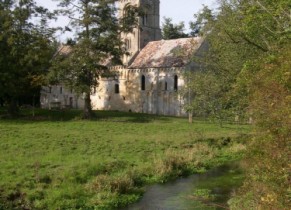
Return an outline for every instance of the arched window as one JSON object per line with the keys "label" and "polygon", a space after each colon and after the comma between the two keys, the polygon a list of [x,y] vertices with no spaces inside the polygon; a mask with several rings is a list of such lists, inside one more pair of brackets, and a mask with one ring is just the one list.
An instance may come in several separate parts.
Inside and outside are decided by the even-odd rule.
{"label": "arched window", "polygon": [[165,91],[167,91],[168,87],[168,85],[166,81],[165,83]]}
{"label": "arched window", "polygon": [[126,50],[130,50],[131,48],[131,40],[130,39],[126,39],[125,42],[125,48]]}
{"label": "arched window", "polygon": [[115,93],[118,94],[119,94],[119,84],[115,84]]}
{"label": "arched window", "polygon": [[174,77],[174,91],[177,91],[178,89],[178,77],[176,74]]}
{"label": "arched window", "polygon": [[145,77],[146,76],[142,75],[141,80],[141,90],[145,90]]}
{"label": "arched window", "polygon": [[145,26],[147,25],[148,19],[148,15],[146,14],[145,13],[142,17],[142,25]]}

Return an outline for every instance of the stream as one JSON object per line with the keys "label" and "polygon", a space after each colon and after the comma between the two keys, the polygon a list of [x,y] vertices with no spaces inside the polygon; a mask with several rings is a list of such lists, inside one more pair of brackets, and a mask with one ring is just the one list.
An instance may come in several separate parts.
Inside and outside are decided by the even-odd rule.
{"label": "stream", "polygon": [[125,208],[122,210],[218,210],[227,209],[227,203],[234,189],[236,189],[242,184],[243,176],[238,163],[233,163],[215,168],[203,174],[197,174],[184,178],[180,178],[172,182],[164,184],[158,184],[151,186],[149,186],[140,201]]}

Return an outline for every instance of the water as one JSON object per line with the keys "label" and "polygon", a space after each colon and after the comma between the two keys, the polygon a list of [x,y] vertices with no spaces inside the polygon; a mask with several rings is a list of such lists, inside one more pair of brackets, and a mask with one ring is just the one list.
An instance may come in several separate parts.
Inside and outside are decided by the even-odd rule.
{"label": "water", "polygon": [[[173,182],[165,184],[159,184],[151,186],[147,189],[145,194],[139,202],[128,207],[122,210],[218,210],[227,208],[227,201],[234,189],[241,185],[243,178],[242,174],[239,168],[238,164],[230,164],[228,165],[222,166],[209,171],[206,173],[193,175],[186,178],[181,178]],[[205,196],[200,195],[205,195],[212,198],[210,199],[205,199]]]}

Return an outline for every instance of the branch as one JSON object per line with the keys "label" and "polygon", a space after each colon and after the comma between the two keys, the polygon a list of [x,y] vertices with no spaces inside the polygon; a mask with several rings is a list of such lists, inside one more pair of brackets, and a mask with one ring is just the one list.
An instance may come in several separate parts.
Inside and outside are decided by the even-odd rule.
{"label": "branch", "polygon": [[229,33],[225,30],[224,29],[225,32],[234,43],[237,44],[240,42],[238,41],[237,41],[229,34],[231,33]]}
{"label": "branch", "polygon": [[270,15],[281,27],[281,24],[274,16],[262,3],[258,0],[256,1],[258,5]]}
{"label": "branch", "polygon": [[243,40],[244,40],[251,45],[255,46],[255,47],[264,52],[268,52],[268,49],[266,49],[263,47],[259,45],[252,41],[244,35],[242,35]]}
{"label": "branch", "polygon": [[68,16],[70,19],[78,21],[81,21],[81,19],[75,18],[71,16]]}
{"label": "branch", "polygon": [[71,2],[69,2],[71,5],[79,9],[81,9],[83,8]]}
{"label": "branch", "polygon": [[268,30],[272,36],[275,37],[274,35],[278,34],[278,32],[276,32],[272,31],[269,27],[266,26],[266,24],[263,24],[263,27],[266,28],[267,32]]}

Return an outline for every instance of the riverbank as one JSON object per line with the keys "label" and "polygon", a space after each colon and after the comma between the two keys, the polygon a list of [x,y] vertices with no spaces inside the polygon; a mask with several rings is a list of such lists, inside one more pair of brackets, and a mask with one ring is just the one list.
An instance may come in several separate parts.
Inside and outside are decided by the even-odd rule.
{"label": "riverbank", "polygon": [[236,190],[241,186],[244,179],[244,174],[238,160],[234,162],[231,162],[221,166],[211,169],[204,173],[196,174],[186,177],[179,178],[175,181],[171,181],[165,184],[156,184],[148,187],[141,200],[121,210],[138,210],[147,209],[188,210],[196,210],[200,209],[207,210],[220,210],[229,209],[228,205],[228,201],[235,190]]}
{"label": "riverbank", "polygon": [[140,114],[116,112],[96,112],[97,119],[93,121],[78,120],[79,111],[64,111],[60,112],[37,110],[34,118],[25,115],[19,120],[0,120],[0,177],[0,209],[111,209],[127,205],[136,201],[140,198],[144,191],[145,186],[154,183],[163,183],[181,176],[202,172],[221,164],[241,157],[245,149],[246,136],[249,132],[249,126],[227,125],[222,128],[216,124],[204,121],[196,121],[192,124],[188,124],[187,119],[171,117],[162,117]]}

